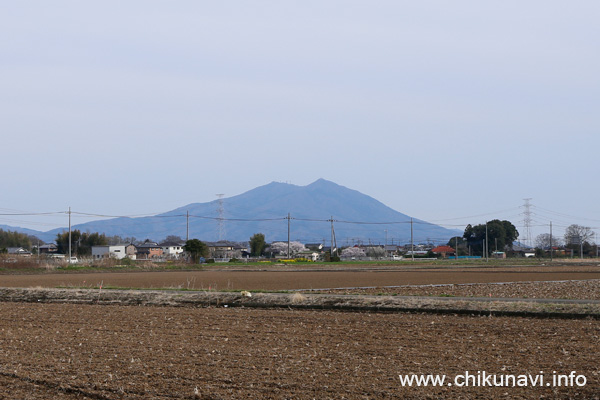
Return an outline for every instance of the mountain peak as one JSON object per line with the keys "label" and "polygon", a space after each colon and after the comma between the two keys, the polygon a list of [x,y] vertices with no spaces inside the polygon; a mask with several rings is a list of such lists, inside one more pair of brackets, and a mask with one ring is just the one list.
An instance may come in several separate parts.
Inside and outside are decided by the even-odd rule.
{"label": "mountain peak", "polygon": [[[150,237],[157,241],[169,235],[186,236],[188,229],[191,236],[206,241],[216,241],[220,230],[224,231],[226,240],[244,241],[257,232],[264,233],[268,241],[287,240],[289,220],[285,222],[286,216],[291,215],[291,239],[306,242],[322,241],[331,234],[331,225],[328,221],[332,218],[341,222],[335,225],[337,240],[348,244],[358,241],[384,244],[387,237],[391,243],[405,243],[410,240],[410,217],[386,206],[372,197],[328,180],[321,178],[305,186],[301,186],[283,182],[272,182],[226,199],[220,212],[215,201],[204,203],[194,203],[155,217],[132,218],[94,221],[79,225],[76,229],[100,232],[110,235],[132,236],[142,238]],[[425,241],[432,237],[445,242],[457,233],[439,226],[424,223],[414,226],[415,240]],[[188,221],[183,216],[189,214],[192,219]]]}
{"label": "mountain peak", "polygon": [[308,185],[307,186],[307,187],[324,186],[340,186],[335,183],[322,178],[319,178],[319,179],[315,181]]}

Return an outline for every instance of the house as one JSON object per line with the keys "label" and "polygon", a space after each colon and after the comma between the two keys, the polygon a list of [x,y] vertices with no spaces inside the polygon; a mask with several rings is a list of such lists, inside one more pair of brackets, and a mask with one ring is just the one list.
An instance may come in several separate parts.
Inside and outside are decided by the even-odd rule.
{"label": "house", "polygon": [[399,250],[399,246],[395,245],[385,245],[384,248],[386,256],[387,257],[392,257],[393,255],[397,255]]}
{"label": "house", "polygon": [[428,251],[422,250],[417,250],[413,251],[406,251],[405,255],[408,256],[424,256],[428,254]]}
{"label": "house", "polygon": [[136,260],[144,260],[157,259],[163,257],[163,249],[161,246],[154,242],[147,241],[139,245],[135,245],[136,251]]}
{"label": "house", "polygon": [[58,252],[58,248],[56,244],[53,243],[49,244],[39,245],[39,254],[55,254]]}
{"label": "house", "polygon": [[125,246],[125,252],[127,257],[133,260],[137,259],[137,250],[136,246],[132,243],[130,244]]}
{"label": "house", "polygon": [[438,254],[442,256],[442,258],[447,258],[451,256],[453,257],[456,256],[456,252],[454,248],[451,247],[446,245],[447,246],[437,246],[430,250],[435,254]]}
{"label": "house", "polygon": [[492,252],[492,258],[501,259],[505,259],[506,257],[506,253],[501,251],[496,251]]}
{"label": "house", "polygon": [[301,251],[296,254],[297,259],[298,258],[303,258],[314,262],[318,260],[320,255],[320,253],[312,250],[307,250],[305,251]]}
{"label": "house", "polygon": [[184,244],[179,242],[171,241],[166,241],[159,244],[162,248],[164,256],[169,259],[179,259],[184,251]]}
{"label": "house", "polygon": [[535,257],[535,249],[531,247],[519,242],[514,242],[512,248],[512,252],[511,252],[513,256],[518,256],[522,257],[529,258]]}
{"label": "house", "polygon": [[206,243],[209,250],[212,258],[241,258],[241,248],[246,249],[246,247],[242,247],[238,244],[233,242],[227,241],[220,241],[216,242],[210,242]]}
{"label": "house", "polygon": [[92,258],[94,259],[111,258],[122,259],[127,256],[126,251],[126,246],[124,243],[119,245],[100,245],[92,246]]}
{"label": "house", "polygon": [[32,255],[32,253],[22,247],[9,247],[5,249],[7,249],[7,253],[10,255],[14,255],[28,257]]}
{"label": "house", "polygon": [[309,243],[305,244],[305,247],[311,250],[318,251],[322,251],[324,246],[322,243]]}

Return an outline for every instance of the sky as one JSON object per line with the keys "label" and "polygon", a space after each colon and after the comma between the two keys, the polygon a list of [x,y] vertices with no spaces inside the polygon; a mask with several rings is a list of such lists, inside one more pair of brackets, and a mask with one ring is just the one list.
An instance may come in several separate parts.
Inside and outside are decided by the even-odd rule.
{"label": "sky", "polygon": [[[369,195],[406,215],[458,229],[497,218],[510,220],[524,234],[525,199],[530,199],[531,236],[547,232],[552,221],[555,235],[573,222],[600,230],[598,175],[600,143],[600,23],[599,1],[355,1],[351,0],[305,1],[70,1],[58,0],[51,2],[3,2],[0,7],[0,117],[3,181],[0,209],[0,223],[45,231],[68,224],[66,215],[13,215],[18,214],[73,211],[105,215],[144,215],[168,211],[186,204],[216,200],[216,194],[233,196],[273,181],[304,185],[323,178]],[[76,224],[93,218],[77,215]]]}

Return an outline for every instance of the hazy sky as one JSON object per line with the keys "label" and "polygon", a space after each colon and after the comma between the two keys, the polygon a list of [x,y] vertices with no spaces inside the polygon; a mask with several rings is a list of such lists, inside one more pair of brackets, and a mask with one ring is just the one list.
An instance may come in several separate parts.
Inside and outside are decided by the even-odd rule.
{"label": "hazy sky", "polygon": [[[429,221],[458,227],[495,218],[512,220],[523,234],[524,198],[531,198],[533,226],[553,223],[557,231],[574,222],[600,228],[598,176],[600,143],[600,3],[596,1],[294,1],[56,1],[48,2],[3,2],[0,8],[0,118],[3,182],[0,198],[0,213],[74,210],[109,215],[132,215],[163,212],[189,203],[213,201],[217,192],[232,196],[276,180],[304,186],[321,177],[372,196],[400,212]],[[0,216],[0,223],[43,230],[66,225],[65,216]],[[534,233],[548,230],[541,225]]]}

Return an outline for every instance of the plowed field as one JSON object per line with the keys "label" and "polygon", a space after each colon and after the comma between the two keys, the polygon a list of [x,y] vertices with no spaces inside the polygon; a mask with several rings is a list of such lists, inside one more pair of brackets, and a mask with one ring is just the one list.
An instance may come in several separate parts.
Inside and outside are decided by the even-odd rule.
{"label": "plowed field", "polygon": [[[290,398],[305,399],[464,398],[598,398],[600,387],[599,373],[600,321],[395,314],[345,313],[341,312],[212,308],[187,308],[0,303],[0,399],[169,399],[178,398],[229,399],[233,398],[276,399]],[[467,371],[475,376],[485,370],[487,374],[544,375],[544,384],[533,387],[461,387],[444,385],[440,387],[402,387],[399,374],[447,374],[449,380]],[[566,375],[574,371],[587,379],[585,386],[556,387],[551,385],[553,372]]]}
{"label": "plowed field", "polygon": [[132,272],[58,273],[27,275],[0,275],[0,287],[66,287],[75,286],[79,287],[104,286],[135,288],[173,288],[227,290],[285,290],[359,287],[375,287],[409,285],[509,282],[579,280],[600,279],[600,267],[567,267],[547,268],[542,267],[481,269],[465,268],[443,269],[400,269],[392,270],[352,269],[292,271],[283,269],[278,271],[252,271],[222,270],[162,272]]}
{"label": "plowed field", "polygon": [[[600,321],[595,319],[555,319],[411,314],[210,307],[177,307],[23,303],[0,303],[0,399],[240,399],[423,399],[452,398],[475,399],[518,398],[600,398]],[[376,268],[296,271],[246,271],[234,270],[116,273],[53,273],[22,275],[0,275],[0,287],[90,287],[173,288],[223,290],[277,290],[372,287],[377,289],[344,289],[341,293],[376,293],[410,294],[566,298],[596,299],[600,269],[596,266],[554,266],[550,267],[421,269]],[[442,386],[419,387],[402,385],[401,374],[447,375]],[[512,376],[516,385],[490,388],[490,383]],[[426,288],[404,285],[475,284]],[[554,381],[555,375],[564,375],[559,386]],[[494,285],[499,282],[524,282],[520,284]],[[530,376],[524,387],[522,376]]]}

